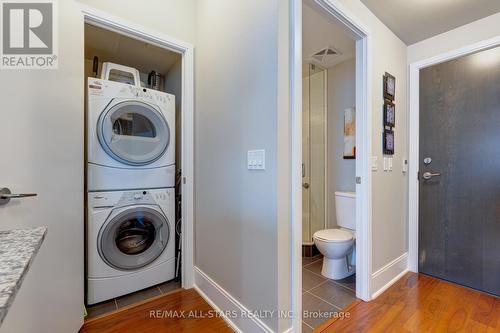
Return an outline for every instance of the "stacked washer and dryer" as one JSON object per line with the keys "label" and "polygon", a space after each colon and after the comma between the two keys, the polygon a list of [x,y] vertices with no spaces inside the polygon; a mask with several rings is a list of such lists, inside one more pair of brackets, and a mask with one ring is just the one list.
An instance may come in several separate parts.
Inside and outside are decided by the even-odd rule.
{"label": "stacked washer and dryer", "polygon": [[[162,92],[141,87],[139,74],[136,69],[104,62],[102,79],[88,78],[87,137],[87,304],[94,304],[155,285],[173,279],[175,275],[175,96]],[[130,84],[110,80],[114,73],[127,73],[134,79]]]}

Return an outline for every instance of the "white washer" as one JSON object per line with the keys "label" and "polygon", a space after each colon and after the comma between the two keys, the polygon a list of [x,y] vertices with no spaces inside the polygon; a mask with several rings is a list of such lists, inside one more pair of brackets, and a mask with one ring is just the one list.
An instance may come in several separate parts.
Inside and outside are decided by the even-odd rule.
{"label": "white washer", "polygon": [[87,147],[87,171],[88,175],[87,184],[88,191],[100,191],[171,187],[175,185],[175,96],[170,94],[123,83],[93,78],[88,78]]}
{"label": "white washer", "polygon": [[87,258],[87,304],[94,304],[155,285],[175,278],[175,214],[174,210],[175,194],[173,188],[161,189],[129,191],[97,192],[88,194]]}

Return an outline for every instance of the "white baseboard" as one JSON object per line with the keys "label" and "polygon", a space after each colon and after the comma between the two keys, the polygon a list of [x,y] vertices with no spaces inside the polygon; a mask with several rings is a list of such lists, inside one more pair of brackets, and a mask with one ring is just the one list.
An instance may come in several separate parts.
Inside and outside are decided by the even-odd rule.
{"label": "white baseboard", "polygon": [[372,279],[371,284],[373,292],[372,295],[372,299],[375,299],[377,297],[408,272],[408,253],[406,252],[383,267],[372,274]]}
{"label": "white baseboard", "polygon": [[194,287],[198,292],[216,311],[220,311],[222,313],[237,313],[239,316],[221,316],[237,333],[274,333],[274,331],[258,318],[249,316],[245,317],[240,316],[241,313],[248,313],[252,312],[243,305],[196,266],[194,268]]}

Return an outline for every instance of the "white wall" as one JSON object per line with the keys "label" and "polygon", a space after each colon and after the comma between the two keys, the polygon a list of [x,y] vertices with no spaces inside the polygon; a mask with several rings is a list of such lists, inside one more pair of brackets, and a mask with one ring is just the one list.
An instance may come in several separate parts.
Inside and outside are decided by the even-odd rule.
{"label": "white wall", "polygon": [[[59,70],[2,71],[0,82],[2,89],[1,110],[16,110],[11,121],[0,121],[0,137],[3,142],[10,142],[12,137],[20,138],[15,144],[0,145],[1,156],[18,157],[9,163],[0,163],[1,185],[22,192],[38,192],[39,197],[18,203],[13,202],[8,208],[0,209],[0,229],[48,225],[48,234],[0,330],[3,333],[28,333],[77,332],[83,322],[84,287],[83,162],[83,153],[84,39],[83,18],[78,7],[78,1],[59,1]],[[81,2],[132,22],[188,42],[194,42],[195,0],[159,0],[140,3],[130,0],[81,0]]]}
{"label": "white wall", "polygon": [[[372,59],[370,59],[372,80],[371,84],[372,96],[372,155],[378,157],[378,171],[372,173],[372,274],[372,294],[387,283],[393,278],[407,265],[404,261],[399,268],[391,270],[387,265],[396,259],[401,257],[408,251],[407,232],[407,194],[408,182],[407,175],[402,173],[402,160],[407,157],[407,120],[406,89],[407,75],[406,66],[407,62],[406,45],[388,28],[359,0],[330,0],[338,3],[355,17],[370,31],[372,42]],[[396,77],[396,118],[394,168],[392,172],[382,172],[382,122],[383,94],[382,76],[387,71]]]}
{"label": "white wall", "polygon": [[55,70],[2,70],[0,76],[0,116],[0,154],[2,161],[0,165],[0,186],[7,186],[16,192],[38,192],[38,197],[12,201],[9,205],[0,208],[0,229],[24,228],[44,225],[48,226],[48,233],[5,320],[0,329],[1,333],[42,333],[77,332],[83,322],[84,272],[83,216],[83,118],[83,24],[78,24],[82,16],[73,1],[58,1],[59,35],[59,68]]}
{"label": "white wall", "polygon": [[500,36],[500,13],[495,14],[487,17],[449,31],[408,46],[408,64],[425,59],[456,49],[495,37]]}
{"label": "white wall", "polygon": [[336,65],[328,69],[327,88],[327,143],[328,147],[327,156],[327,191],[328,227],[337,227],[336,219],[335,191],[355,191],[355,159],[343,159],[344,143],[344,110],[355,106],[356,89],[355,84],[355,59],[351,59]]}
{"label": "white wall", "polygon": [[128,0],[73,0],[98,9],[116,16],[170,36],[186,42],[193,43],[195,38],[195,26],[196,0],[150,0],[146,1]]}
{"label": "white wall", "polygon": [[[277,211],[277,133],[278,17],[278,1],[272,0],[241,1],[236,6],[233,0],[199,0],[198,4],[196,50],[195,177],[196,182],[195,201],[196,224],[195,229],[195,265],[236,299],[250,310],[267,309],[277,309],[278,304],[277,247],[278,234]],[[252,149],[266,149],[266,171],[248,171],[246,165],[246,152]],[[275,331],[278,327],[277,318],[268,318],[263,321]]]}

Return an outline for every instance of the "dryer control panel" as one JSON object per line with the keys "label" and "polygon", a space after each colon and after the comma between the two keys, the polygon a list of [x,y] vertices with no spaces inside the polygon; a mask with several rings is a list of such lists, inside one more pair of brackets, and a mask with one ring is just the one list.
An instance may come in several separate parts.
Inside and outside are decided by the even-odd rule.
{"label": "dryer control panel", "polygon": [[138,98],[157,104],[163,105],[171,102],[174,98],[174,96],[166,93],[150,89],[139,87],[132,86],[128,86],[129,93],[136,98]]}

